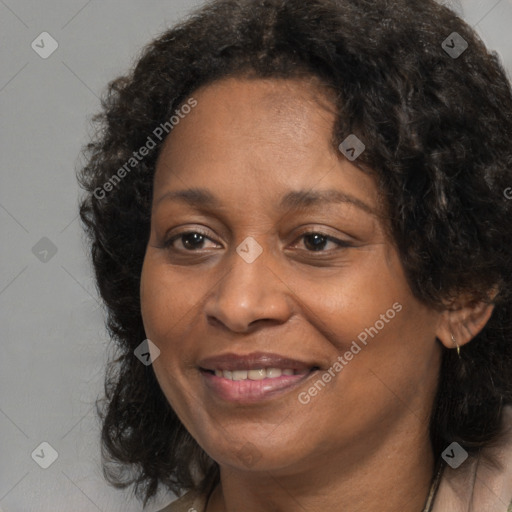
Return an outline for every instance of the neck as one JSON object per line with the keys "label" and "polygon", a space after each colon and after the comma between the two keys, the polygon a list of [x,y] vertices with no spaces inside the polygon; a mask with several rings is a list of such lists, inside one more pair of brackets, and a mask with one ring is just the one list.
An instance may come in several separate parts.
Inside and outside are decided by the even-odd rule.
{"label": "neck", "polygon": [[401,428],[395,428],[393,436],[384,440],[382,431],[375,435],[375,439],[365,439],[364,446],[356,446],[348,448],[339,453],[324,453],[305,462],[301,469],[254,472],[237,470],[221,466],[220,473],[220,483],[210,497],[206,512],[255,512],[263,510],[274,512],[289,512],[299,510],[342,510],[348,512],[363,511],[393,512],[400,510],[406,512],[422,512],[432,481],[435,463],[428,435],[428,425],[422,424],[415,415],[409,413]]}

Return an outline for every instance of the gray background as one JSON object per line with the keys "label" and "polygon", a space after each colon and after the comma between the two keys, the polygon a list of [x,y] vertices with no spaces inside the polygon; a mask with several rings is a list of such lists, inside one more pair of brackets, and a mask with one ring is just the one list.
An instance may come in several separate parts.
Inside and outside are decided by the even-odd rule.
{"label": "gray background", "polygon": [[[99,425],[93,410],[94,400],[102,391],[104,365],[109,354],[102,307],[98,299],[77,214],[78,189],[75,174],[82,145],[87,143],[91,116],[99,110],[99,99],[108,81],[128,70],[143,46],[201,2],[197,1],[173,0],[88,1],[84,0],[0,0],[0,60],[1,163],[0,210],[1,243],[0,298],[2,335],[0,365],[0,508],[3,512],[138,511],[142,506],[127,493],[112,489],[103,481],[99,459]],[[475,27],[490,49],[497,50],[512,77],[512,0],[466,0],[447,2]],[[56,51],[44,60],[30,45],[43,32],[47,32],[59,43]],[[50,443],[59,456],[47,470],[35,463],[51,461],[49,448],[38,448],[42,442]],[[160,493],[159,500],[146,510],[156,510],[172,500],[173,496]]]}

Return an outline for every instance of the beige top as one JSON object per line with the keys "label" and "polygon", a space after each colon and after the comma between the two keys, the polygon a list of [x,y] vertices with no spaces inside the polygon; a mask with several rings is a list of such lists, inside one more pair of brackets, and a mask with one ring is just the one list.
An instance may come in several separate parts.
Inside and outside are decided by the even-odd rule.
{"label": "beige top", "polygon": [[[456,469],[452,469],[449,465],[445,466],[431,512],[512,512],[512,406],[507,406],[504,411],[503,441],[499,445],[484,448],[478,456],[470,457]],[[181,498],[173,502],[158,512],[205,512],[209,494],[200,494],[195,491],[190,491]],[[487,463],[488,458],[496,461],[501,465],[500,469]]]}
{"label": "beige top", "polygon": [[200,494],[195,491],[190,491],[181,498],[173,502],[163,509],[158,512],[205,512],[208,499],[208,494]]}

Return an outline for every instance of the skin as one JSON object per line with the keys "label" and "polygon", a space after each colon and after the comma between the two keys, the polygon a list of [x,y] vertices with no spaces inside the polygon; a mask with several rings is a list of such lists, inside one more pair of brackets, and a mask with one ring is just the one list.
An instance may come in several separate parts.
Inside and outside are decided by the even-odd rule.
{"label": "skin", "polygon": [[[199,104],[171,131],[161,152],[155,176],[150,237],[141,276],[141,307],[146,334],[162,352],[152,365],[163,392],[189,432],[221,468],[221,482],[208,501],[208,512],[320,510],[369,511],[421,511],[434,472],[434,458],[428,436],[428,417],[433,405],[441,355],[441,342],[453,349],[452,333],[461,346],[484,325],[490,313],[486,308],[469,309],[462,304],[444,312],[431,310],[411,294],[396,248],[386,234],[386,216],[373,178],[343,157],[331,144],[334,115],[327,92],[312,80],[254,80],[229,78],[209,85],[192,94]],[[298,394],[308,390],[320,375],[312,375],[299,388],[263,402],[241,406],[221,400],[207,389],[197,364],[203,358],[226,353],[273,352],[321,366],[320,378],[349,347],[361,332],[373,325],[397,302],[403,307],[351,361],[306,405],[299,403]],[[323,203],[299,209],[280,209],[278,203],[287,192],[335,189],[367,205],[363,208],[353,202]],[[220,206],[213,208],[163,198],[168,192],[195,187],[206,188],[220,200]],[[249,236],[256,240],[264,252],[251,264],[242,259],[235,249]],[[303,232],[322,233],[349,244],[348,248],[327,240],[320,251],[314,251],[312,238]],[[163,243],[179,234],[201,231],[203,238],[179,237],[166,248]],[[240,450],[251,453],[251,463],[239,455]]]}

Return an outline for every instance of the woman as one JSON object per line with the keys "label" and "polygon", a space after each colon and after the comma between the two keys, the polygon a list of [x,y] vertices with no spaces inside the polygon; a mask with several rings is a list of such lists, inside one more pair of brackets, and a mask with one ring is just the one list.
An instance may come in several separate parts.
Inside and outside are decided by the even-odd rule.
{"label": "woman", "polygon": [[145,505],[162,485],[183,497],[164,511],[224,512],[269,510],[462,511],[512,511],[512,468],[511,203],[505,192],[512,182],[512,92],[500,63],[457,15],[432,1],[308,0],[223,0],[211,2],[183,24],[166,32],[147,48],[131,74],[111,83],[98,138],[88,146],[88,161],[79,176],[86,193],[80,213],[90,238],[97,284],[108,309],[108,326],[120,355],[110,366],[102,408],[105,473],[110,482],[121,487],[132,484]]}

